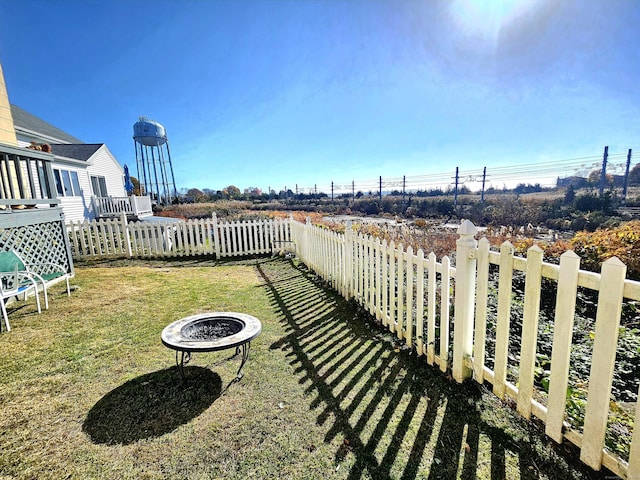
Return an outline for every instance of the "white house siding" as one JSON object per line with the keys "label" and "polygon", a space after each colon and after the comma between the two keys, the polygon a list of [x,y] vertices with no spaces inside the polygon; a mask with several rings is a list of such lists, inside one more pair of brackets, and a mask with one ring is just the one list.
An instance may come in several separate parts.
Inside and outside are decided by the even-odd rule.
{"label": "white house siding", "polygon": [[84,167],[58,160],[53,162],[52,169],[74,171],[78,174],[78,181],[82,195],[80,196],[59,196],[60,204],[63,210],[65,217],[65,221],[81,221],[85,219],[93,219],[91,199],[91,191],[90,180]]}
{"label": "white house siding", "polygon": [[[82,197],[60,197],[60,205],[63,210],[65,222],[74,221],[83,221],[85,218],[85,208]],[[91,207],[88,204],[87,207]]]}
{"label": "white house siding", "polygon": [[108,195],[116,197],[126,196],[123,181],[123,170],[105,145],[102,145],[86,162],[68,161],[58,156],[52,165],[53,169],[77,171],[82,196],[60,197],[61,204],[66,221],[91,220],[95,218],[92,199],[93,193],[91,185],[91,176],[104,177]]}
{"label": "white house siding", "polygon": [[101,176],[105,177],[108,195],[115,197],[122,197],[126,196],[123,179],[123,169],[105,145],[102,145],[88,161],[88,165],[87,172],[89,176]]}

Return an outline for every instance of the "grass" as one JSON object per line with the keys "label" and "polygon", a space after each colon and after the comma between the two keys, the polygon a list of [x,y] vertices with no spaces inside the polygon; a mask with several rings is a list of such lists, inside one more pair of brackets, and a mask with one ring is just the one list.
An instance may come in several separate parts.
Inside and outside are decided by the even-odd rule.
{"label": "grass", "polygon": [[[404,348],[353,304],[340,299],[300,265],[280,259],[261,259],[223,263],[188,261],[78,265],[71,299],[55,288],[50,309],[37,316],[33,302],[9,306],[13,331],[0,334],[0,478],[241,479],[473,478],[511,479],[558,478],[601,478],[539,433],[539,429],[518,417],[483,388],[471,383],[458,386]],[[170,321],[202,311],[242,311],[262,319],[263,332],[253,343],[242,381],[231,383],[240,361],[227,351],[195,355],[185,370],[187,381],[181,384],[171,352],[160,343],[160,332]]]}

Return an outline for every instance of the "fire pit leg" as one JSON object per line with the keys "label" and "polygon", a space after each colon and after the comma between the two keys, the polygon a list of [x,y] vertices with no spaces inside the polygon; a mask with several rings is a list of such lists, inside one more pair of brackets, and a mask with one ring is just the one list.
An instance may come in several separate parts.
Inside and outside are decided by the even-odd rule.
{"label": "fire pit leg", "polygon": [[250,347],[250,341],[245,343],[244,343],[236,348],[236,356],[242,349],[242,361],[236,376],[236,380],[240,380],[243,376],[242,369],[248,358]]}
{"label": "fire pit leg", "polygon": [[[191,353],[186,351],[180,351],[176,350],[176,364],[182,380],[184,381],[185,380],[184,369],[184,365],[188,363],[190,363],[189,362],[191,358]],[[178,358],[179,352],[180,354],[180,361]],[[186,357],[185,359],[185,355],[186,353]]]}

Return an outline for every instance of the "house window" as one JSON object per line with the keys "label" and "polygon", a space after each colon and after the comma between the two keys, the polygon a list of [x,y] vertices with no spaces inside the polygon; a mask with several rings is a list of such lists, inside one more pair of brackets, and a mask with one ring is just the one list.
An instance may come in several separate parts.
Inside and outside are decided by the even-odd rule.
{"label": "house window", "polygon": [[82,192],[79,183],[77,171],[72,171],[60,169],[53,169],[57,192],[59,197],[81,196]]}
{"label": "house window", "polygon": [[108,196],[105,177],[99,176],[91,176],[91,183],[93,195],[97,197],[106,197]]}

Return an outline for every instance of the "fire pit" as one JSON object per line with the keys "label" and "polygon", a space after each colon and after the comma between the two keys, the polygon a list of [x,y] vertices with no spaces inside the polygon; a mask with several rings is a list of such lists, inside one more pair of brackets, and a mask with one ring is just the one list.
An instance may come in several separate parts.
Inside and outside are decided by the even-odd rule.
{"label": "fire pit", "polygon": [[261,322],[255,317],[245,314],[233,312],[213,312],[195,315],[184,318],[172,323],[163,329],[161,338],[164,345],[176,351],[176,364],[182,379],[184,380],[184,365],[190,361],[192,352],[212,352],[236,347],[236,356],[242,351],[242,361],[235,379],[240,379],[243,374],[242,369],[248,358],[251,340],[261,333]]}

